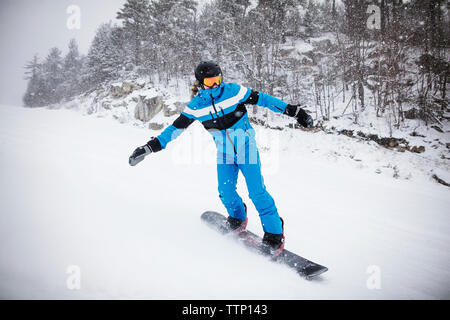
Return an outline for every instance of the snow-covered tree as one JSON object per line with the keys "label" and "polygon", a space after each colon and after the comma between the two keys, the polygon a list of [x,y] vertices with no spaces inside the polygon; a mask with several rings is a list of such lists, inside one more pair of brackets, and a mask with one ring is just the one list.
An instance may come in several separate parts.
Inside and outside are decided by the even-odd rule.
{"label": "snow-covered tree", "polygon": [[61,93],[66,99],[73,96],[80,92],[81,84],[81,72],[83,60],[79,52],[78,45],[75,39],[72,39],[69,44],[68,48],[69,50],[63,61],[63,69],[64,81],[61,86]]}
{"label": "snow-covered tree", "polygon": [[33,59],[25,65],[25,79],[28,80],[27,89],[23,97],[23,102],[25,106],[30,107],[37,107],[45,105],[45,103],[43,100],[45,85],[42,72],[42,66],[37,55],[34,55]]}
{"label": "snow-covered tree", "polygon": [[54,48],[42,63],[31,63],[27,66],[28,88],[24,99],[25,105],[42,105],[55,102],[83,91],[91,90],[110,81],[126,76],[150,76],[167,84],[174,80],[193,80],[193,68],[201,60],[211,59],[220,63],[228,81],[235,81],[256,89],[293,101],[316,102],[317,115],[329,120],[334,109],[334,100],[337,95],[355,116],[372,105],[381,117],[384,109],[393,111],[396,126],[402,119],[402,106],[406,103],[414,103],[424,110],[443,111],[448,104],[448,55],[450,24],[449,9],[444,0],[377,0],[381,13],[380,29],[367,28],[368,6],[375,3],[370,0],[214,0],[202,5],[202,11],[197,13],[198,3],[193,0],[126,0],[115,16],[122,22],[118,25],[104,24],[99,28],[86,57],[81,57],[74,39],[69,45],[69,53],[62,59],[60,50]]}
{"label": "snow-covered tree", "polygon": [[197,3],[192,0],[164,0],[162,1],[153,1],[151,5],[151,10],[152,18],[151,29],[153,33],[152,37],[155,41],[151,45],[150,50],[157,63],[154,67],[158,72],[160,79],[164,79],[167,81],[174,77],[179,77],[185,74],[192,72],[194,61],[199,58],[199,43],[197,39],[197,32],[196,11]]}
{"label": "snow-covered tree", "polygon": [[58,91],[58,87],[62,84],[64,80],[63,69],[63,62],[62,53],[60,49],[53,47],[50,51],[45,60],[42,66],[43,73],[43,77],[45,82],[44,99],[47,104],[51,104],[59,102],[62,97]]}
{"label": "snow-covered tree", "polygon": [[122,20],[123,22],[123,27],[122,31],[127,35],[130,48],[133,58],[133,62],[135,66],[139,66],[142,64],[143,56],[143,50],[144,42],[148,40],[148,25],[151,23],[150,6],[149,0],[127,0],[126,2],[117,14],[117,19]]}
{"label": "snow-covered tree", "polygon": [[123,50],[121,35],[121,30],[116,26],[111,25],[111,23],[105,23],[99,27],[89,50],[87,57],[87,65],[85,78],[87,78],[91,87],[101,84],[109,80],[114,79],[119,75],[119,71],[124,68],[124,58],[122,50]]}

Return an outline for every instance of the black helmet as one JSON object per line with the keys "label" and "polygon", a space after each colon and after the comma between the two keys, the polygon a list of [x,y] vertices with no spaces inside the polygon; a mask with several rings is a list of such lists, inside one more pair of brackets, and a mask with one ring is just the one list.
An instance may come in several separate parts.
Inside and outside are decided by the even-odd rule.
{"label": "black helmet", "polygon": [[204,78],[213,77],[217,76],[222,75],[222,72],[220,67],[216,62],[212,61],[203,61],[199,63],[195,69],[195,76],[197,80],[201,83],[203,83]]}

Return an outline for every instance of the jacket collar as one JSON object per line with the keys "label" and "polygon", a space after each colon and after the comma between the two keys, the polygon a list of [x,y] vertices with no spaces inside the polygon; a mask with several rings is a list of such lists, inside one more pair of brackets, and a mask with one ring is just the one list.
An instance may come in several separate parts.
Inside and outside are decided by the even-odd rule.
{"label": "jacket collar", "polygon": [[211,89],[205,89],[199,88],[199,94],[203,99],[212,100],[212,98],[216,99],[220,97],[222,95],[224,88],[224,83],[222,80],[222,82],[218,87]]}

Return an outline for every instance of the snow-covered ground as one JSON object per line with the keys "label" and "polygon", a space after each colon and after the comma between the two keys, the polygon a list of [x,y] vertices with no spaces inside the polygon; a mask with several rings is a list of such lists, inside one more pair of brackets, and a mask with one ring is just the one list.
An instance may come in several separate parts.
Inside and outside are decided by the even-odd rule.
{"label": "snow-covered ground", "polygon": [[[150,156],[136,167],[128,166],[128,157],[135,148],[158,133],[109,119],[85,115],[69,110],[29,109],[0,105],[0,298],[33,298],[206,299],[435,299],[450,298],[450,189],[430,179],[430,170],[440,170],[441,176],[449,173],[445,163],[432,163],[421,154],[401,153],[346,137],[288,129],[284,131],[256,128],[266,185],[285,221],[286,248],[329,267],[329,271],[316,281],[305,281],[288,268],[267,261],[219,235],[200,222],[200,214],[207,209],[225,212],[218,198],[213,141],[197,122],[164,151]],[[241,176],[237,188],[249,208],[249,229],[261,235],[262,231],[256,211],[249,198]],[[68,286],[78,274],[79,290],[70,290]]]}

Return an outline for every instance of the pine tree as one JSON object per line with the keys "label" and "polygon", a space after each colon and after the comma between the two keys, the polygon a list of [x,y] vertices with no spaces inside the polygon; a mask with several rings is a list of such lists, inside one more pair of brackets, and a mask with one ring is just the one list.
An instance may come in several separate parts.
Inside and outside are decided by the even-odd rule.
{"label": "pine tree", "polygon": [[124,65],[122,50],[122,44],[120,36],[120,30],[117,26],[113,26],[109,23],[105,23],[99,27],[89,50],[87,57],[87,65],[86,69],[87,75],[83,76],[88,79],[90,87],[94,87],[107,81],[118,77],[120,71]]}
{"label": "pine tree", "polygon": [[71,97],[75,95],[80,92],[81,73],[82,63],[82,57],[81,57],[78,49],[78,45],[75,39],[72,39],[69,43],[69,50],[63,61],[63,69],[64,81],[62,91],[62,95],[67,98]]}
{"label": "pine tree", "polygon": [[39,59],[37,54],[35,54],[32,60],[28,62],[27,63],[25,66],[26,71],[25,72],[25,78],[26,80],[30,80],[36,78],[40,72],[42,67],[40,63],[39,64]]}
{"label": "pine tree", "polygon": [[165,0],[161,1],[152,1],[150,8],[151,17],[149,25],[147,24],[148,30],[151,30],[151,42],[146,48],[147,57],[146,64],[159,74],[159,79],[167,82],[172,78],[178,79],[179,77],[187,74],[191,75],[194,61],[199,58],[199,43],[197,34],[196,9],[197,3],[192,0]]}
{"label": "pine tree", "polygon": [[44,100],[46,104],[51,104],[59,102],[61,100],[62,96],[59,95],[58,87],[62,84],[64,80],[63,72],[63,60],[61,55],[62,53],[60,49],[53,47],[50,51],[43,64],[43,76],[45,83],[44,96]]}
{"label": "pine tree", "polygon": [[304,21],[303,23],[305,27],[305,36],[308,37],[312,37],[316,36],[318,30],[317,26],[318,26],[317,22],[318,16],[318,7],[316,3],[310,0],[304,17]]}
{"label": "pine tree", "polygon": [[30,107],[37,107],[42,106],[45,104],[43,101],[44,80],[42,74],[42,66],[37,55],[34,55],[33,59],[25,65],[26,72],[25,73],[25,79],[28,80],[27,89],[23,97],[23,102],[25,106]]}
{"label": "pine tree", "polygon": [[128,35],[134,59],[133,59],[134,66],[139,66],[142,64],[143,56],[143,50],[144,42],[148,40],[148,24],[151,20],[149,0],[127,0],[122,9],[117,14],[117,19],[123,20],[123,32]]}
{"label": "pine tree", "polygon": [[[418,45],[424,46],[424,52],[430,52],[437,48],[445,48],[449,43],[448,37],[446,37],[446,26],[443,8],[445,4],[446,0],[429,0],[425,1],[421,0],[412,0],[408,6],[410,7],[410,18],[416,21],[414,42]],[[448,27],[448,21],[447,23],[447,29]]]}

